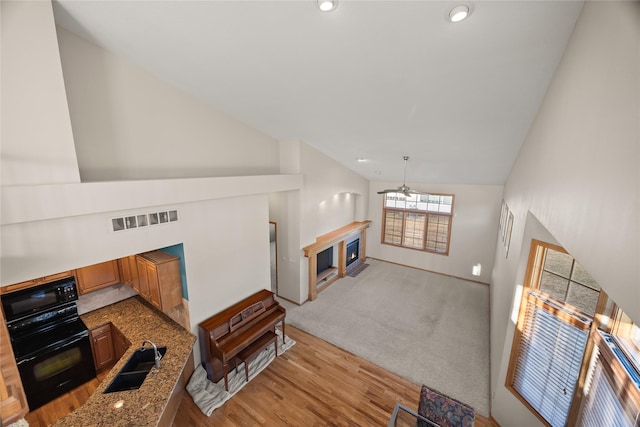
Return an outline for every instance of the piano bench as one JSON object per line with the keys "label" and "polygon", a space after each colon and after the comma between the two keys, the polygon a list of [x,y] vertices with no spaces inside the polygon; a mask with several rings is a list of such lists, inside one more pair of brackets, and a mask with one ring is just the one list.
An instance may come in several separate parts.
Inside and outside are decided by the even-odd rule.
{"label": "piano bench", "polygon": [[[267,331],[259,338],[246,348],[245,348],[235,357],[244,363],[246,380],[249,381],[248,362],[257,355],[269,345],[273,342],[276,356],[277,358],[278,354],[277,335],[272,330]],[[238,363],[236,363],[236,372],[237,374]]]}

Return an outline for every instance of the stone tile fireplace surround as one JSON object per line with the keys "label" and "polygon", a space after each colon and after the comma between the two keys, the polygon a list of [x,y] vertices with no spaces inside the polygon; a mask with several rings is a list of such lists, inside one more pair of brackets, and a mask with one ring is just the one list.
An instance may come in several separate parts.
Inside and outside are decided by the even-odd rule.
{"label": "stone tile fireplace surround", "polygon": [[[311,301],[317,298],[318,293],[337,280],[346,276],[346,241],[355,240],[353,237],[359,236],[359,252],[358,259],[363,263],[366,259],[366,231],[371,221],[364,221],[362,222],[354,222],[350,224],[323,235],[316,238],[316,242],[303,248],[305,257],[309,257],[309,269],[308,273],[309,277],[309,294],[308,299]],[[338,250],[338,262],[337,273],[330,277],[323,275],[318,275],[317,268],[317,254],[337,244]],[[322,281],[321,285],[317,284]]]}

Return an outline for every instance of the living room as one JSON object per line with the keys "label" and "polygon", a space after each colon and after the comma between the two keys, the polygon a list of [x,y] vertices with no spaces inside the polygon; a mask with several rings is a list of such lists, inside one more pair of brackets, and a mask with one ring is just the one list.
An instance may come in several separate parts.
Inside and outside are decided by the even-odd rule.
{"label": "living room", "polygon": [[[540,422],[503,387],[514,327],[512,314],[529,246],[526,238],[550,235],[579,261],[631,318],[640,323],[638,276],[638,77],[637,34],[637,3],[587,2],[505,185],[432,184],[407,180],[411,188],[456,195],[455,216],[449,257],[417,253],[380,244],[382,200],[376,191],[399,186],[397,181],[369,181],[300,140],[277,140],[157,78],[127,60],[55,26],[50,3],[37,2],[23,20],[18,38],[3,38],[2,255],[2,285],[180,243],[184,246],[191,326],[258,289],[269,288],[268,222],[278,222],[279,285],[284,297],[298,304],[307,300],[307,270],[301,249],[317,237],[353,221],[372,220],[367,256],[491,284],[491,415],[502,425],[536,425]],[[112,218],[145,212],[150,208],[178,209],[180,221],[165,226],[114,233],[109,227]],[[505,201],[514,217],[508,257],[498,236],[501,201]],[[2,3],[3,35],[11,17]],[[483,265],[480,278],[471,275],[473,265]],[[601,202],[612,199],[614,210]]]}

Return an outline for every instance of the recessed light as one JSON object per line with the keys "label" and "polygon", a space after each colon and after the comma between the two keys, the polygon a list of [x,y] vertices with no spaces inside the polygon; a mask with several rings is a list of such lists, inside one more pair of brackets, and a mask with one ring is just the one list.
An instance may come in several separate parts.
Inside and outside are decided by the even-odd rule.
{"label": "recessed light", "polygon": [[379,170],[377,170],[373,172],[377,175],[381,175],[383,173]]}
{"label": "recessed light", "polygon": [[317,0],[318,6],[319,7],[321,11],[326,12],[332,11],[336,9],[337,8],[338,0]]}
{"label": "recessed light", "polygon": [[451,9],[449,16],[450,21],[454,23],[459,22],[465,19],[469,16],[470,10],[468,6],[466,5],[458,5]]}
{"label": "recessed light", "polygon": [[357,158],[357,161],[360,162],[364,162],[367,160],[364,158]]}

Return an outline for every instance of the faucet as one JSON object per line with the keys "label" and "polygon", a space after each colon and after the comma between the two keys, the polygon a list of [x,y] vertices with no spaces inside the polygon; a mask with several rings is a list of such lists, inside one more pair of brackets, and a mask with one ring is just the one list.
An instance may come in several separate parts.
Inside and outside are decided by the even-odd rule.
{"label": "faucet", "polygon": [[156,345],[152,342],[148,340],[144,340],[142,344],[141,348],[143,351],[146,347],[145,346],[146,343],[152,344],[150,345],[152,346],[154,351],[154,355],[155,365],[157,369],[160,369],[160,361],[162,357],[159,352]]}

